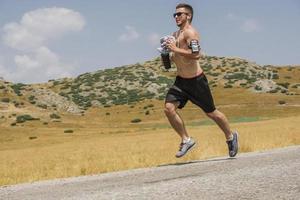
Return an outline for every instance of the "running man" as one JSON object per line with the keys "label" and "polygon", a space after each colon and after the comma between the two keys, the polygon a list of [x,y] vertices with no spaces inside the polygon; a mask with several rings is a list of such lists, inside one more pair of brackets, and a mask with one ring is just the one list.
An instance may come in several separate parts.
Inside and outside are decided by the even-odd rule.
{"label": "running man", "polygon": [[[174,62],[177,68],[177,76],[174,85],[169,90],[166,96],[165,103],[165,113],[171,125],[181,138],[180,148],[176,155],[177,158],[184,156],[196,143],[188,134],[183,121],[179,114],[177,113],[177,109],[182,109],[189,99],[193,103],[201,108],[206,114],[210,118],[218,125],[223,132],[224,132],[229,151],[229,156],[234,157],[238,151],[238,133],[230,130],[228,121],[225,115],[216,109],[214,103],[208,83],[207,79],[199,63],[200,53],[199,34],[195,28],[191,24],[193,17],[193,8],[187,4],[178,4],[176,7],[176,12],[174,13],[174,17],[179,30],[173,33],[173,37],[171,36],[165,40],[165,46],[169,51],[170,60]],[[163,63],[166,64],[165,59],[162,54]],[[165,66],[168,68],[171,66]]]}

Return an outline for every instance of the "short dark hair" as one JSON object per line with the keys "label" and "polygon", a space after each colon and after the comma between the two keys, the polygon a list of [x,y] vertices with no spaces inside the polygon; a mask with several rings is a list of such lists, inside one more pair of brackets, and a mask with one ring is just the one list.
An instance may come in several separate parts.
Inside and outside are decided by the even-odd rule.
{"label": "short dark hair", "polygon": [[181,3],[177,5],[176,8],[176,9],[180,8],[184,8],[188,10],[189,11],[191,15],[190,22],[192,22],[193,16],[193,9],[191,5],[183,3]]}

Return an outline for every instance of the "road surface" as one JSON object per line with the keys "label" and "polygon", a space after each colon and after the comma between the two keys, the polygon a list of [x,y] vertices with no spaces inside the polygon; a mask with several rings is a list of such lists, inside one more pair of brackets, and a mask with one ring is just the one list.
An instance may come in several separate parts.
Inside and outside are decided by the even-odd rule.
{"label": "road surface", "polygon": [[135,199],[139,200],[148,199],[158,199],[167,200],[182,199],[196,200],[203,199],[203,200],[264,199],[268,200],[289,199],[300,200],[300,145],[270,151],[239,154],[234,160],[226,157],[172,164],[150,168],[132,170],[102,174],[98,175],[54,180],[0,187],[0,200],[56,200],[60,199],[71,200],[88,200]]}

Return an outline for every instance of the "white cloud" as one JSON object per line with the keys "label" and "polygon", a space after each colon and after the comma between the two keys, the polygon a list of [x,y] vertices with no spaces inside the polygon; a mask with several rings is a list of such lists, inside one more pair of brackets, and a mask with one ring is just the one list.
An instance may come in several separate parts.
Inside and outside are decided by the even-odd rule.
{"label": "white cloud", "polygon": [[260,30],[260,27],[258,21],[254,19],[248,19],[244,21],[240,28],[241,28],[242,31],[250,33],[248,32],[256,32]]}
{"label": "white cloud", "polygon": [[135,27],[129,26],[125,26],[126,32],[120,35],[119,40],[125,42],[135,40],[139,38],[140,36],[140,34],[136,31]]}
{"label": "white cloud", "polygon": [[261,25],[260,25],[258,20],[257,19],[247,18],[240,16],[237,15],[233,13],[229,13],[226,15],[226,19],[227,19],[238,24],[239,29],[243,31],[244,32],[250,33],[251,32],[256,32],[261,30]]}
{"label": "white cloud", "polygon": [[85,23],[83,17],[77,12],[64,8],[47,8],[34,10],[24,14],[19,24],[14,22],[7,24],[3,27],[4,31],[3,41],[9,46],[15,49],[22,50],[30,50],[39,47],[43,45],[51,39],[60,37],[66,33],[72,31],[78,31],[82,29]]}
{"label": "white cloud", "polygon": [[238,20],[238,16],[236,16],[236,15],[232,13],[228,13],[226,16],[227,19],[232,20]]}
{"label": "white cloud", "polygon": [[71,76],[70,72],[74,69],[72,66],[61,62],[59,56],[52,52],[46,47],[41,47],[37,49],[36,48],[35,52],[29,53],[22,55],[15,55],[14,60],[17,67],[13,70],[9,70],[0,65],[0,77],[2,77],[6,80],[13,81],[31,83],[43,82],[47,80],[54,78],[58,78],[67,77]]}
{"label": "white cloud", "polygon": [[161,36],[157,33],[153,33],[148,36],[148,40],[150,44],[150,45],[155,46],[159,46],[160,44],[160,40]]}
{"label": "white cloud", "polygon": [[82,30],[85,24],[84,18],[79,13],[69,9],[53,7],[54,8],[49,8],[39,9],[25,13],[19,23],[15,22],[7,24],[3,27],[4,32],[2,39],[7,46],[20,51],[24,55],[17,55],[13,58],[17,69],[9,71],[2,66],[0,69],[4,76],[13,81],[20,81],[31,82],[44,81],[47,79],[57,78],[59,77],[70,76],[73,69],[70,65],[63,63],[58,56],[47,47],[47,45],[50,41],[61,37],[69,32],[78,31]]}

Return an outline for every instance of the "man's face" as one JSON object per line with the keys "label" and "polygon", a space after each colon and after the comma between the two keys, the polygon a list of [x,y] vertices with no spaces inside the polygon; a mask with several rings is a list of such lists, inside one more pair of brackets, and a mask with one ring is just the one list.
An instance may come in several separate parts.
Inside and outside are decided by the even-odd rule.
{"label": "man's face", "polygon": [[188,20],[187,18],[189,14],[188,13],[186,9],[184,8],[180,8],[176,9],[176,10],[174,14],[174,16],[177,26],[179,27],[183,24]]}

